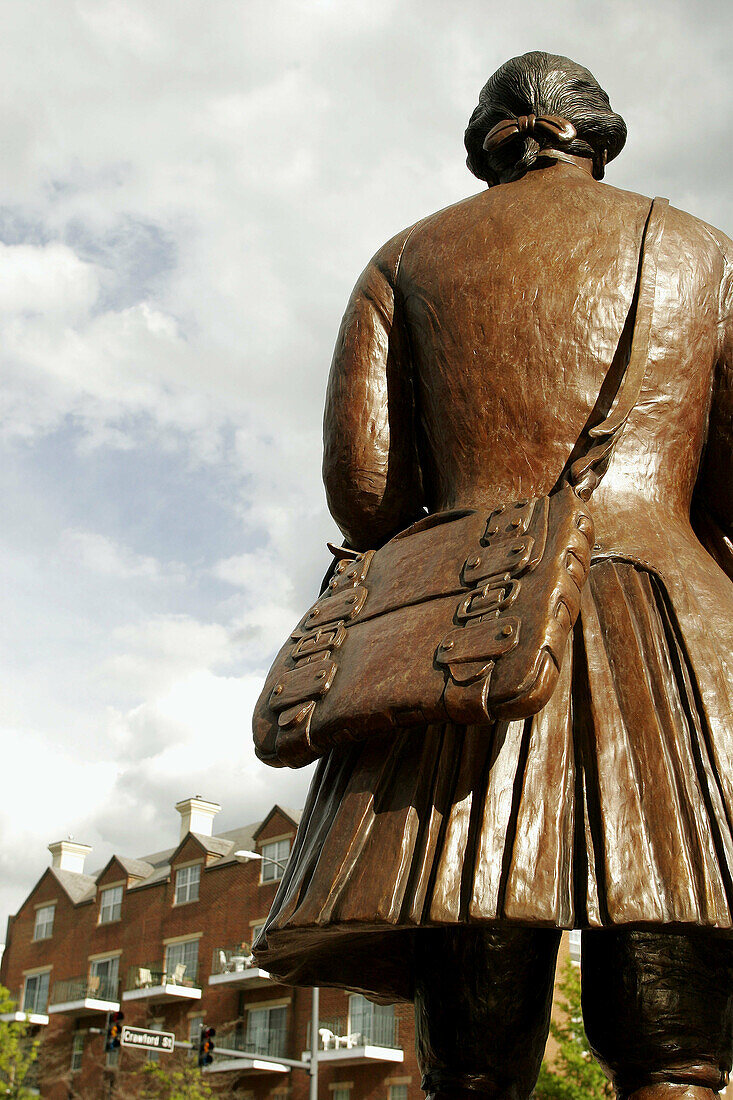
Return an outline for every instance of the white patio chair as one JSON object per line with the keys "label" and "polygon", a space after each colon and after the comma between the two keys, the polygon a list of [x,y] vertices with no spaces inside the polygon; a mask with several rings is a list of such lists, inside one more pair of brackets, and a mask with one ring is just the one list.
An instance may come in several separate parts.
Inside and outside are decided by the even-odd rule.
{"label": "white patio chair", "polygon": [[326,1028],[320,1028],[318,1033],[324,1050],[332,1049],[332,1043],[334,1048],[338,1046],[337,1038],[334,1032]]}

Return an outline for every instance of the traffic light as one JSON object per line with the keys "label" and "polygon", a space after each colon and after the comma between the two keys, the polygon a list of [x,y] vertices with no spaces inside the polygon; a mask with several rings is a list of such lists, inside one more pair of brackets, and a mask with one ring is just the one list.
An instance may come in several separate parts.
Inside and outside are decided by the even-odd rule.
{"label": "traffic light", "polygon": [[214,1040],[216,1032],[215,1028],[211,1027],[202,1027],[199,1038],[198,1066],[201,1068],[211,1064],[213,1060]]}
{"label": "traffic light", "polygon": [[121,1038],[122,1022],[124,1019],[124,1012],[117,1011],[110,1014],[108,1018],[105,1049],[108,1052],[116,1050],[120,1047]]}

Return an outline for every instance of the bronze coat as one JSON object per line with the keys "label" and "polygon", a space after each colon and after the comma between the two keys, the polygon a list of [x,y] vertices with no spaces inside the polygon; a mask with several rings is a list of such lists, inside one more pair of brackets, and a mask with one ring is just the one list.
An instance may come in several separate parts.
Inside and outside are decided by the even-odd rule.
{"label": "bronze coat", "polygon": [[[621,924],[702,924],[733,928],[733,551],[733,242],[694,217],[670,207],[661,241],[650,356],[642,393],[592,506],[598,544],[562,681],[548,706],[531,720],[486,728],[428,727],[344,753],[332,753],[318,768],[291,863],[260,944],[261,964],[292,981],[311,980],[409,996],[404,935],[379,946],[386,978],[367,978],[359,944],[386,931],[465,921],[508,921],[564,927]],[[394,238],[380,250],[357,282],[339,332],[326,403],[324,475],[331,512],[352,546],[372,548],[412,521],[422,509],[492,508],[504,502],[547,493],[557,481],[624,346],[648,199],[599,183],[575,166],[557,162],[440,211]]]}

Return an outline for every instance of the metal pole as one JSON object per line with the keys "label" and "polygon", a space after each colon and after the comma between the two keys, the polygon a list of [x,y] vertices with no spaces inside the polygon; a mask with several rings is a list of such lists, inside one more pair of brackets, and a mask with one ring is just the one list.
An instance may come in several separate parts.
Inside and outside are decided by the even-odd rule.
{"label": "metal pole", "polygon": [[[214,1045],[212,1053],[226,1058],[264,1061],[274,1064],[285,1065],[289,1067],[310,1071],[310,1060],[306,1061],[277,1056],[264,1055],[254,1051],[242,1051]],[[193,1050],[196,1046],[188,1041],[174,1040],[175,1049]]]}
{"label": "metal pole", "polygon": [[319,988],[314,986],[312,992],[311,1038],[310,1045],[310,1067],[309,1100],[318,1100],[318,1055],[319,1033]]}

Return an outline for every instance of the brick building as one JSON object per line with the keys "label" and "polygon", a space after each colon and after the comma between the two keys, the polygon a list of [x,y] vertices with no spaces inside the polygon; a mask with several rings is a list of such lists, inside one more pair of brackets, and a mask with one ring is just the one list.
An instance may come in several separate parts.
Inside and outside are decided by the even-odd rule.
{"label": "brick building", "polygon": [[[263,821],[217,835],[212,827],[220,806],[197,797],[179,802],[180,830],[178,846],[136,859],[115,855],[94,875],[83,870],[91,849],[70,839],[49,845],[53,860],[8,925],[6,948],[0,966],[0,982],[10,990],[41,1044],[36,1070],[38,1093],[49,1100],[130,1100],[139,1095],[145,1060],[156,1055],[128,1047],[105,1055],[105,1034],[108,1012],[123,1011],[124,1024],[175,1033],[176,1039],[197,1043],[201,1024],[215,1027],[218,1053],[206,1076],[216,1095],[244,1100],[308,1100],[308,1073],[277,1061],[281,1058],[301,1059],[309,1044],[311,992],[278,984],[252,963],[250,945],[268,912],[301,814],[275,805]],[[319,1100],[424,1100],[415,1055],[412,1005],[377,1006],[358,995],[323,988],[319,997]],[[578,933],[564,938],[557,970],[568,956],[579,957]],[[156,1056],[168,1060],[197,1056],[180,1051]],[[226,1050],[257,1054],[252,1060],[227,1055]]]}
{"label": "brick building", "polygon": [[[197,797],[179,802],[180,838],[177,847],[136,859],[115,855],[95,874],[84,873],[90,848],[70,840],[49,845],[53,860],[9,924],[0,978],[29,1017],[40,1043],[36,1087],[47,1100],[133,1098],[140,1092],[142,1068],[150,1054],[127,1047],[108,1055],[104,1051],[107,1013],[122,1010],[125,1024],[176,1033],[176,1039],[197,1041],[201,1024],[216,1027],[216,1047],[260,1055],[252,1060],[217,1055],[206,1076],[217,1095],[258,1100],[308,1100],[308,1073],[277,1062],[280,1057],[300,1059],[307,1048],[312,993],[278,984],[252,964],[249,945],[269,910],[300,816],[276,805],[263,821],[226,833],[214,834],[214,817],[221,807]],[[360,996],[325,989],[320,992],[319,1100],[420,1100],[422,1095],[415,1057],[411,1006],[377,1007]],[[161,1059],[185,1059],[186,1052],[156,1055]],[[244,851],[256,852],[262,859],[246,857]]]}

